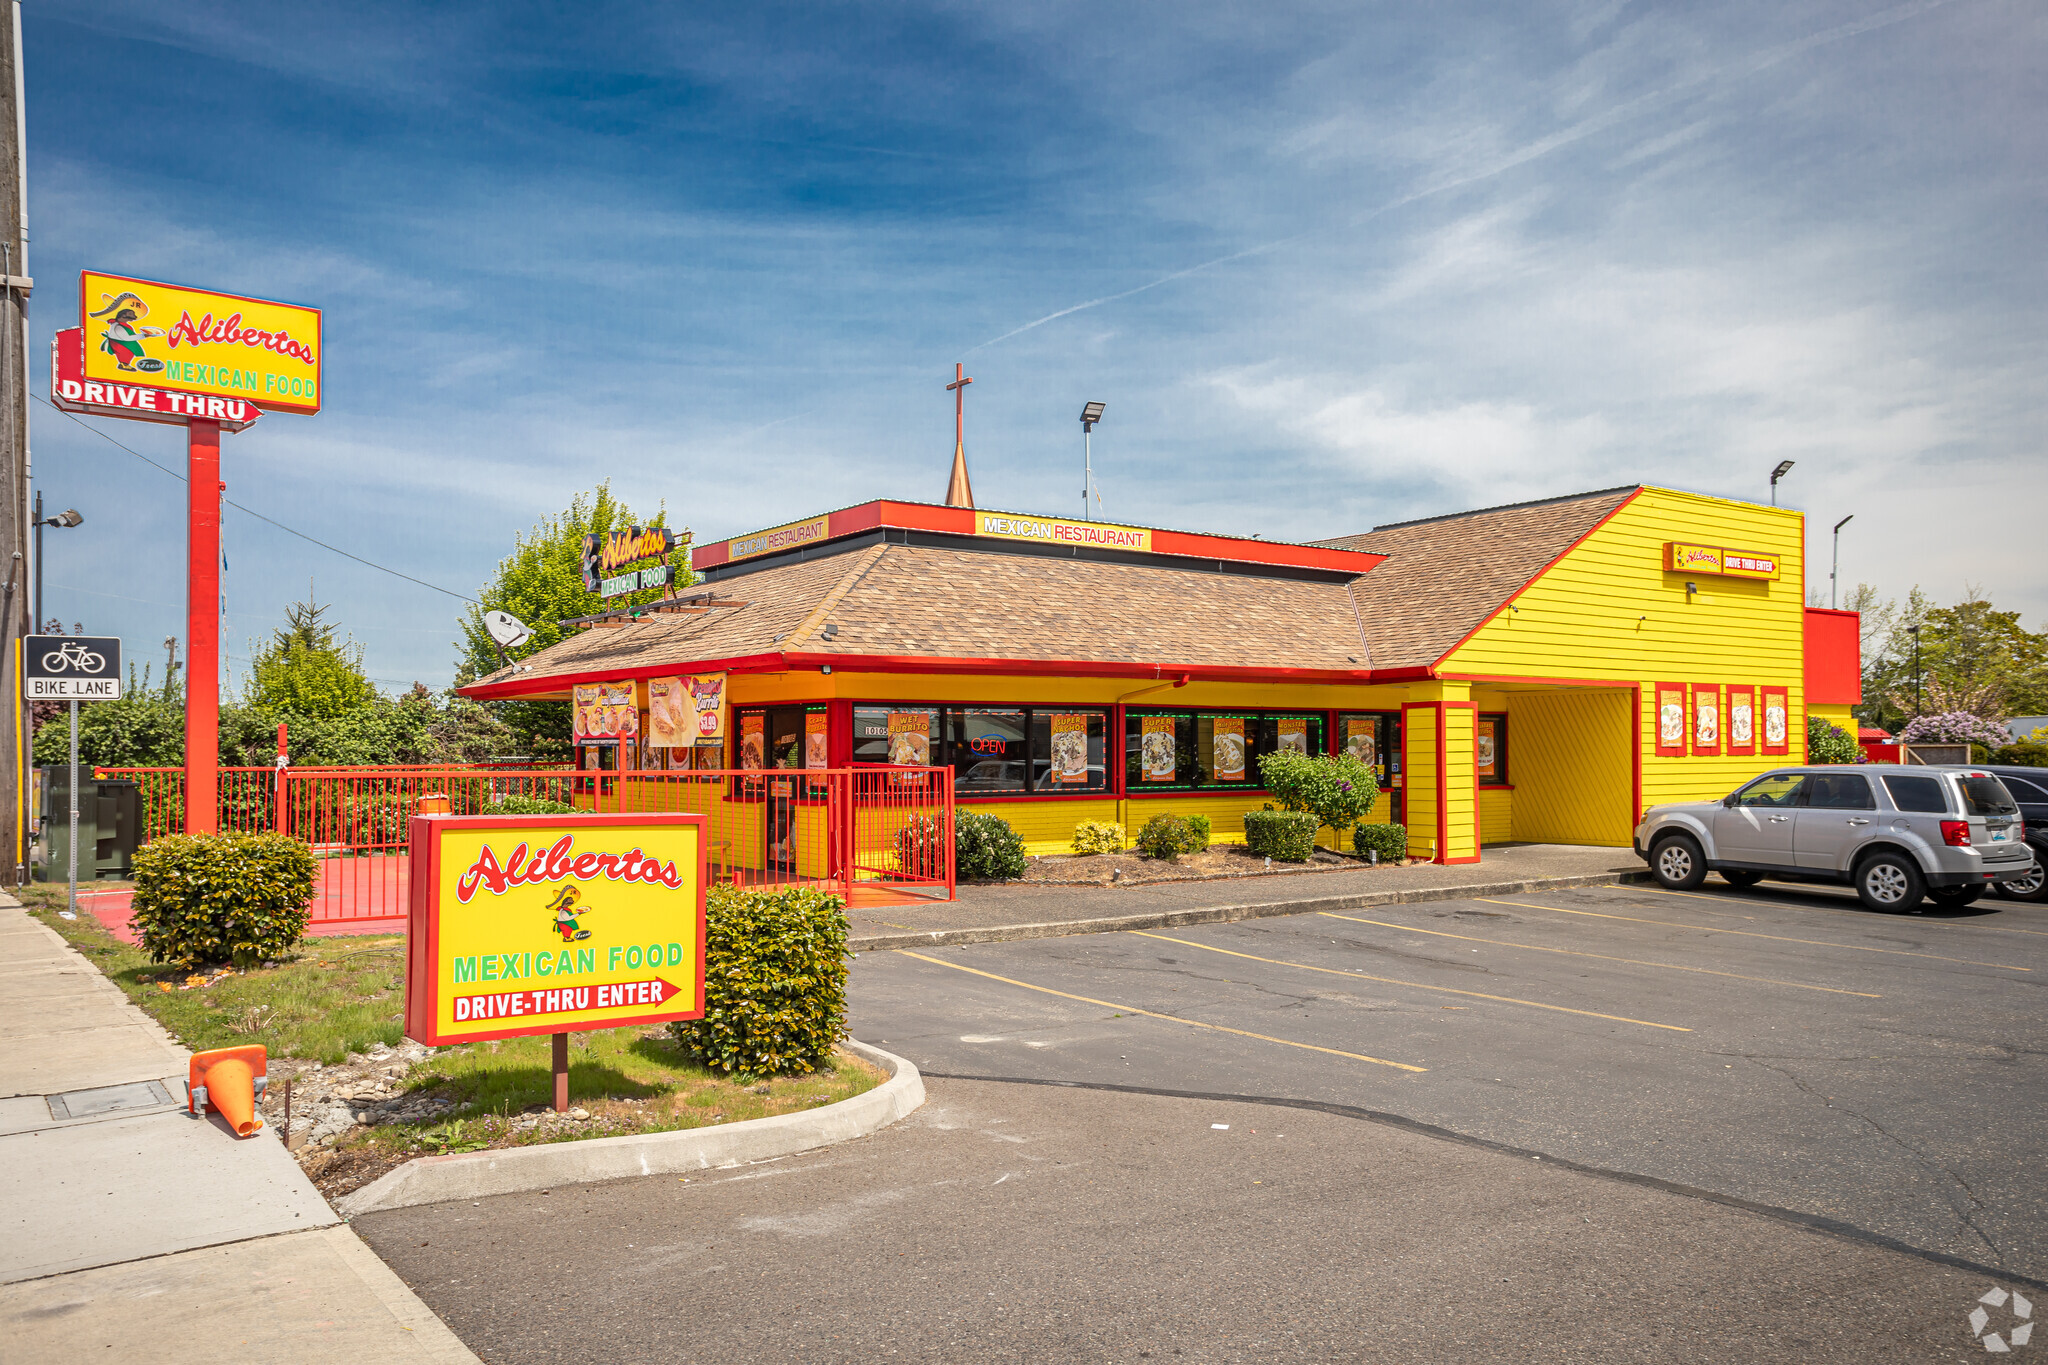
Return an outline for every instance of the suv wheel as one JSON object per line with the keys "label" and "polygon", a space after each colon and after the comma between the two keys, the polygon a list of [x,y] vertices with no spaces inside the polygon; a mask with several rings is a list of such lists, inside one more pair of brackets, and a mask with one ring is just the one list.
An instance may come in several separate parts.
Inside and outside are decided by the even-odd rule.
{"label": "suv wheel", "polygon": [[1652,851],[1650,860],[1653,874],[1660,885],[1670,890],[1691,891],[1703,883],[1708,869],[1700,845],[1689,835],[1679,834],[1667,837],[1656,844]]}
{"label": "suv wheel", "polygon": [[1859,865],[1854,875],[1857,893],[1867,908],[1883,912],[1901,912],[1911,910],[1920,904],[1926,893],[1925,881],[1917,865],[1907,856],[1892,852],[1878,852]]}
{"label": "suv wheel", "polygon": [[2019,879],[1994,883],[1993,890],[2002,898],[2023,901],[2037,901],[2048,900],[2048,872],[2044,872],[2042,864],[2038,860],[2027,875]]}

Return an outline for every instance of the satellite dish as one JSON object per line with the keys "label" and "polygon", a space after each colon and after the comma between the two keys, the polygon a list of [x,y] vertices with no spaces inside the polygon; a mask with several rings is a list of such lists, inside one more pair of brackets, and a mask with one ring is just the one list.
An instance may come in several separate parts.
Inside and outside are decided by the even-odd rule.
{"label": "satellite dish", "polygon": [[483,613],[483,619],[488,633],[499,646],[506,649],[518,648],[532,638],[533,630],[515,617],[503,611],[494,610]]}

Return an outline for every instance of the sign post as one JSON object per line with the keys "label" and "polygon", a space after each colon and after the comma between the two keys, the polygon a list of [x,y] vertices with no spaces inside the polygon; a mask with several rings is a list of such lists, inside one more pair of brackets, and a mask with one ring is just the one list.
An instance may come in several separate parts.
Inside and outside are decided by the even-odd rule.
{"label": "sign post", "polygon": [[30,636],[24,642],[23,696],[27,700],[67,699],[69,703],[69,767],[68,908],[74,916],[77,910],[79,791],[79,700],[113,700],[122,695],[121,642],[117,637]]}
{"label": "sign post", "polygon": [[522,1036],[551,1035],[555,1110],[568,1108],[568,1033],[703,1018],[705,986],[705,816],[654,813],[545,816],[414,816],[411,827],[410,908],[405,985],[405,1036],[430,1047]]}

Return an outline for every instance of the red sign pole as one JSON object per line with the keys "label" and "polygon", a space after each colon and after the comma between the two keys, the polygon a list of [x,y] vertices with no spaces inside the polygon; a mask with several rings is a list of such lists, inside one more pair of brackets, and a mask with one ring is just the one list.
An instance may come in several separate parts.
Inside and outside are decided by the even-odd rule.
{"label": "red sign pole", "polygon": [[219,588],[221,483],[219,422],[194,417],[188,421],[188,573],[187,682],[185,752],[185,829],[188,834],[214,834],[218,828]]}

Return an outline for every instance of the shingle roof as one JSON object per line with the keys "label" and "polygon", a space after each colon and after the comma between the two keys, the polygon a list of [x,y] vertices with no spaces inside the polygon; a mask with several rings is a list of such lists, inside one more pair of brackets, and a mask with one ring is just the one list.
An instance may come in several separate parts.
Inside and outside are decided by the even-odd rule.
{"label": "shingle roof", "polygon": [[1388,526],[1367,533],[1315,542],[1326,546],[1388,554],[1388,559],[1353,583],[1371,647],[1374,668],[1432,665],[1561,554],[1637,491],[1634,486]]}

